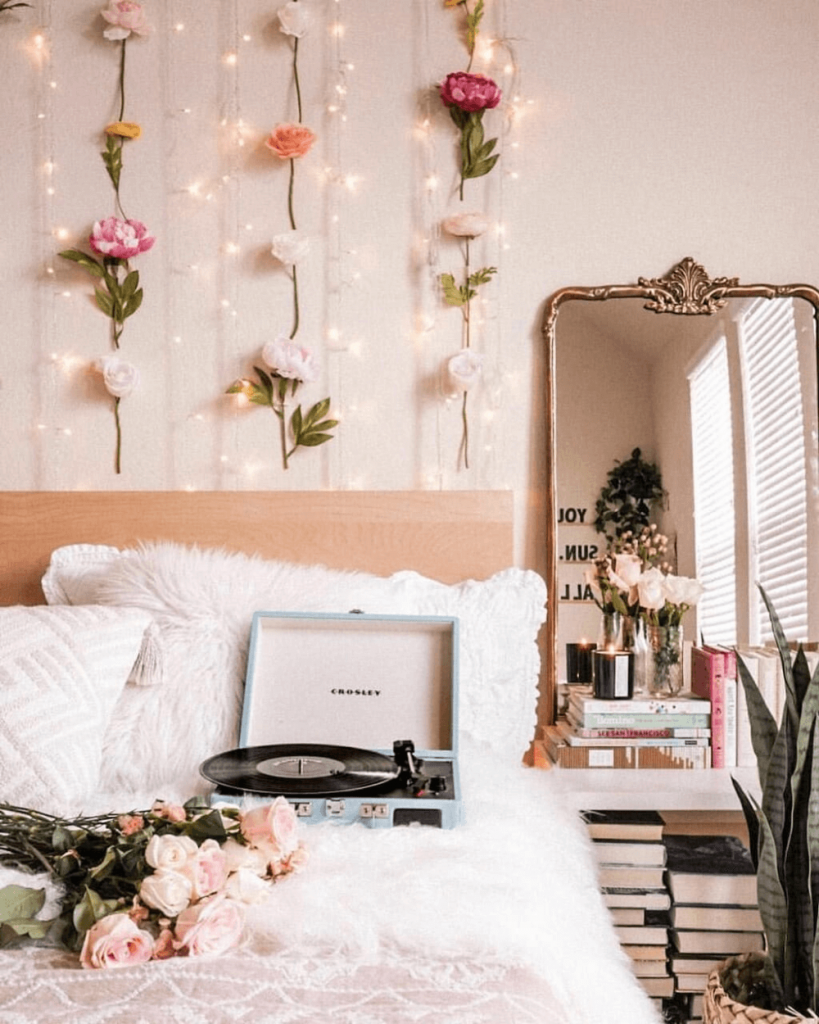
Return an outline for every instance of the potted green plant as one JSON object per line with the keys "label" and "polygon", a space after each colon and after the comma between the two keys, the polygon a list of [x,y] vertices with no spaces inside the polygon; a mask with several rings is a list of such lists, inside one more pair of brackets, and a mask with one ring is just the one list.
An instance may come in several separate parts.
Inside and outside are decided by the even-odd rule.
{"label": "potted green plant", "polygon": [[596,502],[594,527],[598,533],[605,534],[610,541],[618,538],[628,530],[635,536],[639,535],[642,529],[649,525],[652,507],[664,499],[661,473],[657,466],[644,460],[640,448],[635,448],[628,459],[621,461],[617,460],[607,476],[607,482],[602,489]]}
{"label": "potted green plant", "polygon": [[[802,647],[792,652],[768,595],[760,588],[769,614],[785,681],[785,706],[778,726],[741,656],[737,660],[749,712],[753,746],[757,758],[761,796],[760,804],[733,779],[746,819],[757,878],[758,900],[766,941],[766,953],[730,959],[709,978],[704,1011],[705,1020],[724,1024],[735,1016],[745,1019],[792,1021],[815,1015],[819,1006],[819,936],[816,929],[819,916],[819,728],[819,668],[812,676]],[[743,1004],[771,1011],[768,1016],[740,1014]]]}

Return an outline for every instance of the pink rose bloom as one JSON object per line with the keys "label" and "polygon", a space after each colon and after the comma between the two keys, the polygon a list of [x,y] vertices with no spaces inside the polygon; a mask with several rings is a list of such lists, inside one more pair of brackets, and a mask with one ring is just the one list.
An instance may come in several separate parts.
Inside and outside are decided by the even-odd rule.
{"label": "pink rose bloom", "polygon": [[176,955],[173,932],[168,928],[163,928],[154,943],[153,959],[161,960],[170,958]]}
{"label": "pink rose bloom", "polygon": [[147,22],[146,17],[141,4],[132,0],[110,0],[107,8],[101,12],[102,18],[112,26],[104,31],[105,38],[114,41],[126,39],[132,33],[143,36],[148,34],[153,30]]}
{"label": "pink rose bloom", "polygon": [[191,880],[194,898],[199,899],[212,894],[220,890],[224,887],[227,877],[226,857],[217,841],[209,839],[203,842],[195,856],[186,864],[185,873]]}
{"label": "pink rose bloom", "polygon": [[151,811],[155,816],[166,819],[173,822],[180,822],[185,821],[187,816],[185,808],[181,805],[177,804],[169,803],[163,800],[156,800],[152,806]]}
{"label": "pink rose bloom", "polygon": [[468,113],[495,108],[501,100],[501,90],[494,81],[486,76],[461,72],[449,73],[440,88],[441,99],[446,106],[455,106]]}
{"label": "pink rose bloom", "polygon": [[279,377],[306,382],[311,382],[317,380],[318,372],[312,353],[309,349],[299,346],[281,334],[276,340],[266,343],[262,351],[263,360]]}
{"label": "pink rose bloom", "polygon": [[298,848],[298,824],[294,809],[284,797],[277,797],[273,803],[257,807],[244,814],[241,821],[241,831],[249,843],[260,848],[270,855],[269,860],[286,858]]}
{"label": "pink rose bloom", "polygon": [[489,225],[489,218],[481,212],[465,212],[453,215],[443,220],[442,226],[449,234],[460,237],[476,238],[487,232]]}
{"label": "pink rose bloom", "polygon": [[89,241],[93,250],[100,255],[123,259],[127,259],[149,250],[155,244],[155,238],[149,235],[144,224],[138,221],[130,219],[125,221],[112,216],[94,223]]}
{"label": "pink rose bloom", "polygon": [[142,815],[123,814],[118,816],[117,821],[118,826],[123,835],[130,835],[144,828],[144,820]]}
{"label": "pink rose bloom", "polygon": [[86,932],[80,956],[80,961],[83,968],[90,969],[125,967],[146,962],[151,959],[153,952],[153,939],[149,933],[139,928],[127,914],[115,913],[101,918]]}
{"label": "pink rose bloom", "polygon": [[282,123],[276,125],[265,144],[273,153],[281,159],[291,159],[304,156],[308,153],[316,139],[315,135],[309,128],[297,123]]}
{"label": "pink rose bloom", "polygon": [[267,860],[261,850],[239,842],[235,839],[229,837],[222,847],[226,860],[226,866],[229,874],[247,870],[261,877],[265,876],[268,871]]}
{"label": "pink rose bloom", "polygon": [[192,956],[212,956],[219,955],[238,945],[242,935],[243,925],[243,914],[241,905],[220,893],[194,904],[179,914],[175,925],[176,947],[180,953]]}

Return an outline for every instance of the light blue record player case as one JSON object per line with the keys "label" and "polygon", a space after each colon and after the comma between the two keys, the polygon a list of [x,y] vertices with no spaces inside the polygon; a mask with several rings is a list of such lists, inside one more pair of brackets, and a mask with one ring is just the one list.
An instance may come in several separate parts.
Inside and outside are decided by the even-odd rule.
{"label": "light blue record player case", "polygon": [[319,744],[371,750],[392,757],[394,741],[412,740],[426,776],[447,776],[446,792],[415,795],[411,790],[350,794],[309,799],[287,795],[302,818],[315,821],[359,822],[370,827],[387,827],[393,824],[428,824],[451,828],[461,820],[461,798],[457,767],[458,721],[458,620],[452,617],[363,614],[359,613],[335,614],[259,611],[253,617],[239,745],[243,748],[281,744]]}

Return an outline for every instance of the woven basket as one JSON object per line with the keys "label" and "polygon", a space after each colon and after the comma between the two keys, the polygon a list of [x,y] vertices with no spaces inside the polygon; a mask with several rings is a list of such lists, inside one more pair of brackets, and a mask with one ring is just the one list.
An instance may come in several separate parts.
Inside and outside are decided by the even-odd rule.
{"label": "woven basket", "polygon": [[[762,980],[770,965],[765,956],[759,953],[748,953],[727,959],[709,975],[703,1002],[703,1024],[797,1024],[806,1020],[801,1016],[747,1005],[740,1001],[754,984]],[[738,993],[738,999],[728,996],[723,984],[732,992]]]}

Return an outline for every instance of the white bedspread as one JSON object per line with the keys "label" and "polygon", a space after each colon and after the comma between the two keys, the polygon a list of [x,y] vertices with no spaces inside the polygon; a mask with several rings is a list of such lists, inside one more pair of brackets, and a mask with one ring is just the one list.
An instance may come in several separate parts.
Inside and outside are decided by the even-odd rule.
{"label": "white bedspread", "polygon": [[[543,1024],[647,1024],[657,1017],[631,972],[627,956],[620,950],[595,883],[595,868],[584,827],[552,791],[548,774],[517,767],[491,770],[475,755],[462,759],[466,823],[455,830],[319,825],[305,830],[311,856],[305,871],[278,884],[269,903],[251,909],[246,947],[216,960],[181,959],[109,972],[82,971],[72,955],[53,949],[8,950],[0,953],[0,1021],[5,1024],[100,1024],[116,1021],[183,1024],[252,1021],[256,1024],[333,1021],[367,1024],[433,1021],[437,1024],[512,1024],[537,1021]],[[129,809],[121,800],[112,809]]]}

